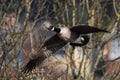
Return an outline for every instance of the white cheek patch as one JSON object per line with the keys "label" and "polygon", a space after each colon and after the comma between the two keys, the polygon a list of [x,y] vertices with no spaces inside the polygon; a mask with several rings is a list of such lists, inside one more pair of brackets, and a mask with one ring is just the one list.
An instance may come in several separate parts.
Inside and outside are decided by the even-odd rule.
{"label": "white cheek patch", "polygon": [[79,39],[84,40],[86,40],[82,37]]}
{"label": "white cheek patch", "polygon": [[54,27],[50,30],[53,31],[54,31]]}

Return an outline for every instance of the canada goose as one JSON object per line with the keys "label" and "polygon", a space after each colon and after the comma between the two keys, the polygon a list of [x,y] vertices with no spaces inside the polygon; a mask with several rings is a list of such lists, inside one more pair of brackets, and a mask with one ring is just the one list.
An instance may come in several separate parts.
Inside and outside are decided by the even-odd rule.
{"label": "canada goose", "polygon": [[43,23],[43,26],[49,30],[52,31],[56,32],[56,34],[44,42],[42,46],[41,46],[37,52],[37,54],[32,57],[28,63],[24,66],[22,71],[25,73],[32,71],[34,69],[36,69],[34,68],[40,65],[38,64],[41,64],[47,57],[56,52],[61,48],[65,46],[68,42],[72,45],[77,46],[82,46],[88,43],[89,39],[89,37],[87,36],[82,36],[81,38],[81,42],[83,43],[74,43],[75,40],[82,34],[94,33],[99,32],[108,32],[108,31],[96,28],[97,27],[93,27],[86,25],[79,25],[71,27],[57,28],[53,26],[48,22],[47,23]]}

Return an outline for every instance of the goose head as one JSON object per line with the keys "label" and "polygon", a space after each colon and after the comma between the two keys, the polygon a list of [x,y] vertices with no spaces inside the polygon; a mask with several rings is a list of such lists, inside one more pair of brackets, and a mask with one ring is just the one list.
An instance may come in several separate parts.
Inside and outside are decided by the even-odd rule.
{"label": "goose head", "polygon": [[57,33],[60,33],[60,28],[57,28],[53,26],[51,22],[47,21],[46,20],[43,24],[43,27],[46,29],[50,31],[53,31]]}
{"label": "goose head", "polygon": [[51,31],[54,31],[54,27],[51,22],[47,21],[45,21],[42,26],[45,27],[43,28]]}

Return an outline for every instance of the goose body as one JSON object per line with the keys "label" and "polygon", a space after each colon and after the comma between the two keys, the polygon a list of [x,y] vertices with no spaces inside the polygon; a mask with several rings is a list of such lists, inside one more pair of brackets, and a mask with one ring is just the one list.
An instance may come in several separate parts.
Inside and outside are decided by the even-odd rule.
{"label": "goose body", "polygon": [[38,64],[41,64],[49,55],[54,53],[58,51],[59,49],[63,47],[68,43],[70,43],[70,45],[77,46],[82,46],[86,45],[89,41],[89,37],[87,35],[83,36],[82,35],[80,39],[82,43],[74,43],[74,42],[80,35],[85,34],[91,33],[102,32],[108,32],[108,31],[96,28],[97,27],[93,27],[86,25],[79,25],[71,27],[58,28],[53,26],[48,22],[44,22],[46,23],[43,23],[43,26],[47,28],[48,30],[56,32],[56,34],[47,40],[43,43],[42,47],[40,47],[40,51],[39,49],[37,53],[33,58],[32,57],[29,61],[23,68],[23,72],[29,72],[33,70],[34,69],[36,69],[34,68],[40,65]]}
{"label": "goose body", "polygon": [[79,34],[75,34],[77,33],[71,31],[68,27],[63,27],[65,28],[61,28],[60,33],[58,35],[59,37],[68,42],[74,42],[79,36]]}
{"label": "goose body", "polygon": [[93,27],[86,25],[76,25],[78,26],[69,27],[57,28],[53,26],[49,26],[49,29],[47,26],[48,30],[56,32],[59,37],[64,40],[68,42],[73,43],[80,35],[85,34],[91,33],[104,32],[109,32],[105,30],[104,30],[94,27]]}

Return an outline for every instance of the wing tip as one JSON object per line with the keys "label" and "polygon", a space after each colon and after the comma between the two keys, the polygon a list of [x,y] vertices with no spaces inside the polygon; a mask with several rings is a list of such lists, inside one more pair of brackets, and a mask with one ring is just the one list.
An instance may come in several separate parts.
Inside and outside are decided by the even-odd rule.
{"label": "wing tip", "polygon": [[34,69],[27,65],[21,68],[23,69],[21,71],[25,74],[26,74],[32,71]]}
{"label": "wing tip", "polygon": [[102,31],[107,33],[111,33],[111,32],[106,30],[102,30]]}
{"label": "wing tip", "polygon": [[112,33],[110,31],[104,30],[100,30],[107,33]]}
{"label": "wing tip", "polygon": [[36,68],[36,64],[34,59],[32,60],[31,60],[23,67],[22,68],[22,72],[24,73],[28,73],[32,71],[32,70]]}

